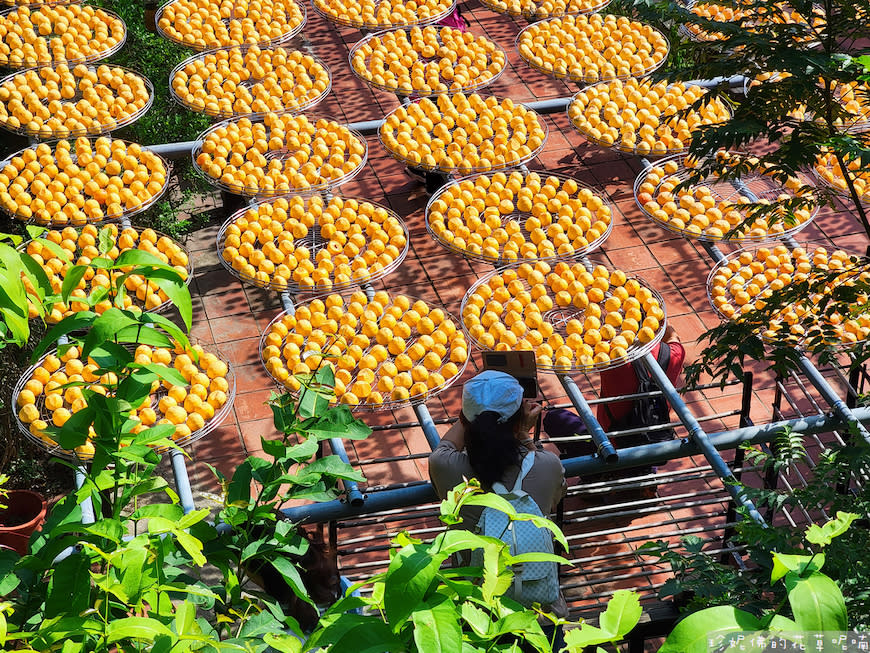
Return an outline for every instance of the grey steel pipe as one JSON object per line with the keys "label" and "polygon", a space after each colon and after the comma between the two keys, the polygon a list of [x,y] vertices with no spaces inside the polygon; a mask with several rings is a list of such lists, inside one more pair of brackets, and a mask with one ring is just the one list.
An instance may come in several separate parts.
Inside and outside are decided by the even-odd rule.
{"label": "grey steel pipe", "polygon": [[183,142],[179,142],[146,146],[147,148],[157,154],[169,159],[180,158],[187,156],[191,156],[192,150],[202,142],[199,141],[187,141]]}
{"label": "grey steel pipe", "polygon": [[185,457],[183,452],[176,449],[170,450],[170,459],[177,490],[182,507],[185,514],[189,513],[195,509],[195,506],[188,474],[185,462]]}
{"label": "grey steel pipe", "polygon": [[569,375],[565,374],[558,377],[569,398],[583,421],[597,448],[597,454],[606,464],[611,464],[618,460],[619,455],[598,421],[573,379]]}
{"label": "grey steel pipe", "polygon": [[[81,520],[83,525],[87,525],[95,523],[95,516],[92,499],[89,495],[81,504]],[[78,489],[81,489],[84,484],[86,476],[85,469],[81,466],[77,466],[75,469],[75,484]]]}
{"label": "grey steel pipe", "polygon": [[[146,146],[152,151],[168,159],[175,159],[190,156],[193,149],[200,144],[200,141],[187,141]],[[544,100],[539,100],[523,103],[527,108],[532,109],[540,114],[550,114],[565,111],[572,98],[567,97]],[[353,122],[346,125],[351,129],[355,130],[365,136],[376,134],[383,123],[383,119]]]}
{"label": "grey steel pipe", "polygon": [[429,445],[433,451],[437,448],[441,439],[430,413],[424,403],[419,403],[412,406]]}
{"label": "grey steel pipe", "polygon": [[727,489],[736,503],[743,506],[754,520],[761,524],[766,522],[754,505],[745,494],[733,473],[711,442],[708,436],[701,425],[682,400],[666,373],[661,367],[651,353],[647,353],[643,360],[652,377],[660,387],[669,403],[689,432],[689,436],[698,446],[713,469],[726,485]]}
{"label": "grey steel pipe", "polygon": [[870,444],[870,433],[861,422],[857,420],[854,413],[838,395],[806,355],[801,355],[798,361],[799,368],[828,403],[836,414],[850,426],[855,425],[859,434],[866,442]]}
{"label": "grey steel pipe", "polygon": [[[358,484],[354,481],[343,479],[342,483],[344,487],[347,501],[351,506],[360,507],[364,505],[367,497],[359,490]],[[350,465],[349,459],[343,442],[341,438],[331,438],[329,441],[332,452],[342,460],[345,464]]]}
{"label": "grey steel pipe", "polygon": [[[436,492],[429,482],[418,485],[370,493],[363,509],[356,508],[340,500],[296,507],[283,510],[285,516],[294,521],[320,523],[376,512],[424,504],[437,500]],[[619,460],[609,465],[604,464],[598,456],[591,455],[568,459],[562,461],[568,477],[581,476],[634,467],[657,464],[702,453],[697,441],[675,440],[621,449]],[[787,428],[803,433],[821,433],[843,427],[843,421],[838,416],[816,415],[724,431],[708,435],[709,443],[718,450],[734,449],[744,444],[759,444],[771,441],[782,429]],[[862,407],[854,411],[855,418],[863,423],[870,422],[870,408]]]}

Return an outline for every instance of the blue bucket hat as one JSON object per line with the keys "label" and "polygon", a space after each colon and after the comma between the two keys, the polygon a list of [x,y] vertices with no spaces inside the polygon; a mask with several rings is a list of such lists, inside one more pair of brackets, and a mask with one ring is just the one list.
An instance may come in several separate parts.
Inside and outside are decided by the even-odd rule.
{"label": "blue bucket hat", "polygon": [[503,372],[491,370],[487,370],[469,380],[464,386],[462,400],[462,412],[468,421],[474,421],[483,411],[493,411],[499,414],[498,422],[505,422],[519,410],[522,404],[523,394],[523,388],[515,378]]}

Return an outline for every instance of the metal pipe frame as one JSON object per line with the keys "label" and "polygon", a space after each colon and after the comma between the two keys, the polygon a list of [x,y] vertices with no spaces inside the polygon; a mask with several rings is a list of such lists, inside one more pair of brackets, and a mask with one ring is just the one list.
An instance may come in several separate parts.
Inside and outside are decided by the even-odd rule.
{"label": "metal pipe frame", "polygon": [[413,408],[430,448],[434,451],[438,446],[441,439],[427,406],[423,402],[413,405]]}
{"label": "metal pipe frame", "polygon": [[558,375],[559,380],[584,423],[596,446],[598,456],[608,465],[613,464],[619,459],[619,455],[590,408],[573,378],[568,375]]}
{"label": "metal pipe frame", "polygon": [[707,460],[725,484],[735,503],[744,507],[752,518],[761,524],[765,523],[764,519],[746,495],[730,468],[713,445],[703,428],[682,400],[666,373],[661,367],[652,354],[648,353],[642,360],[653,378],[665,394],[669,403],[689,432],[689,436],[701,450]]}
{"label": "metal pipe frame", "polygon": [[[200,144],[200,141],[185,141],[183,142],[170,143],[147,146],[150,150],[168,159],[182,158],[186,156],[190,156],[193,149]],[[566,110],[572,98],[570,97],[531,101],[523,103],[526,107],[543,115],[555,113]],[[348,128],[355,130],[365,136],[373,135],[377,133],[384,121],[383,119],[348,123]]]}
{"label": "metal pipe frame", "polygon": [[[283,511],[285,517],[298,522],[323,522],[354,517],[366,513],[397,509],[437,501],[437,496],[431,484],[426,483],[409,487],[369,493],[363,511],[344,502],[337,501],[290,508]],[[620,450],[619,460],[607,465],[597,456],[593,455],[564,460],[563,464],[568,477],[594,474],[609,471],[662,463],[673,459],[687,457],[704,453],[696,439],[683,439],[643,445]],[[783,427],[804,433],[821,433],[841,428],[845,421],[838,415],[820,415],[780,421],[724,431],[706,435],[707,443],[716,450],[733,449],[743,444],[757,444],[770,442]],[[862,407],[854,411],[854,417],[863,423],[870,423],[870,408]]]}
{"label": "metal pipe frame", "polygon": [[183,510],[185,514],[192,512],[195,508],[195,506],[185,460],[185,455],[183,451],[173,448],[170,452],[170,459],[176,484],[176,487]]}

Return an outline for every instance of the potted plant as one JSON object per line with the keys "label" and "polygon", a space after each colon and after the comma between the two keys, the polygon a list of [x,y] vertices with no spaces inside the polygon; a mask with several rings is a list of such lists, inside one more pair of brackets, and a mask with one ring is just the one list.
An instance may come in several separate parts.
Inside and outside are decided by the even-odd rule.
{"label": "potted plant", "polygon": [[25,555],[28,551],[28,544],[31,533],[40,527],[45,520],[47,505],[43,496],[36,492],[28,490],[7,490],[4,485],[8,480],[7,475],[0,475],[0,532],[0,545],[13,549],[21,555]]}

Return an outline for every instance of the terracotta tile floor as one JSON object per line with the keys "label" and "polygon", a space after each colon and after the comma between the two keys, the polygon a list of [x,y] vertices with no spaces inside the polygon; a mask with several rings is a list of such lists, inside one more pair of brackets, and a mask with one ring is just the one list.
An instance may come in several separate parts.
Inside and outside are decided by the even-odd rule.
{"label": "terracotta tile floor", "polygon": [[[529,167],[567,173],[605,192],[614,205],[615,226],[607,242],[593,257],[638,274],[663,295],[669,317],[684,341],[690,361],[699,354],[701,333],[718,322],[707,301],[704,285],[712,262],[702,248],[651,223],[634,204],[631,187],[641,167],[640,161],[591,145],[571,127],[564,112],[545,117],[550,133],[544,152]],[[268,323],[282,308],[277,295],[243,285],[213,262],[217,224],[192,235],[187,243],[198,266],[192,290],[195,296],[195,336],[205,343],[214,343],[235,366],[237,393],[234,410],[225,425],[191,448],[190,477],[196,489],[213,493],[218,486],[203,463],[214,464],[227,475],[247,455],[260,451],[260,436],[274,437],[270,411],[265,402],[273,388],[258,359],[258,338]],[[425,233],[424,211],[428,196],[423,187],[383,150],[376,137],[368,137],[369,159],[362,174],[340,191],[389,205],[406,220],[411,236],[410,251],[400,269],[375,286],[441,303],[456,315],[466,288],[491,268],[448,253]],[[647,512],[633,519],[608,521],[610,530],[585,541],[575,556],[594,559],[618,551],[628,558],[609,561],[608,566],[635,561],[635,551],[643,542],[679,527],[680,519],[696,528],[721,528],[725,508],[723,488],[717,479],[709,477],[663,487],[661,502],[653,499]],[[354,30],[333,27],[311,11],[303,45],[327,62],[334,76],[332,92],[315,112],[341,121],[377,120],[400,104],[393,95],[370,90],[351,73],[347,61],[348,48],[361,36]],[[574,86],[554,81],[524,65],[512,45],[523,23],[490,12],[475,4],[464,11],[474,33],[485,33],[506,49],[509,69],[486,91],[521,101],[565,97],[577,91]],[[428,445],[419,428],[376,431],[367,441],[350,443],[347,449],[353,460],[428,453]],[[809,238],[863,251],[868,243],[856,220],[842,210],[825,209],[805,233]],[[427,480],[425,457],[364,465],[368,487]],[[697,416],[739,409],[740,386],[689,394],[685,397]],[[771,419],[772,381],[757,364],[751,417],[757,424]],[[457,415],[460,393],[458,384],[428,403],[431,414],[436,420]],[[599,592],[604,579],[610,591],[620,586],[637,586],[638,579],[620,579],[619,570],[587,577],[582,592]],[[361,416],[373,425],[397,424],[416,421],[411,409]],[[540,380],[547,401],[564,404],[566,397],[555,377],[544,374]],[[604,528],[594,520],[608,517],[610,510],[591,511],[587,526],[578,522],[570,527],[577,532]],[[578,375],[577,382],[589,398],[596,396],[597,374]],[[736,415],[704,422],[710,432],[737,426]],[[704,460],[677,460],[662,466],[661,471],[692,470]],[[653,567],[643,582],[649,592],[664,581]],[[671,499],[702,491],[709,501],[683,502]],[[384,552],[357,556],[356,561],[384,559]],[[478,371],[473,360],[462,381]],[[394,533],[399,527],[393,524],[380,533]]]}

